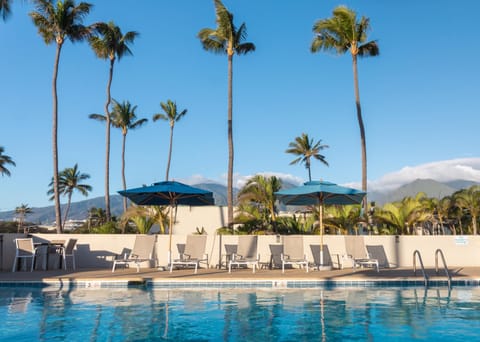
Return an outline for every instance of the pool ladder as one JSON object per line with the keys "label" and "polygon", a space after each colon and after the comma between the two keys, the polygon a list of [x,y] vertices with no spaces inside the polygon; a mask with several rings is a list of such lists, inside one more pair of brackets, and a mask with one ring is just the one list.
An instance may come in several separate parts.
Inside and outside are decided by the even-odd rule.
{"label": "pool ladder", "polygon": [[[444,268],[447,278],[448,287],[450,290],[451,284],[451,276],[448,270],[444,255],[441,249],[437,249],[435,252],[435,267],[436,273],[437,275],[439,271],[438,266],[438,257],[440,254],[443,264]],[[424,276],[425,287],[428,287],[428,281],[429,279],[427,274],[426,273],[421,255],[419,251],[415,250],[413,254],[413,268],[415,276],[416,274],[416,268],[417,270],[416,264],[417,256],[421,267],[423,278]]]}

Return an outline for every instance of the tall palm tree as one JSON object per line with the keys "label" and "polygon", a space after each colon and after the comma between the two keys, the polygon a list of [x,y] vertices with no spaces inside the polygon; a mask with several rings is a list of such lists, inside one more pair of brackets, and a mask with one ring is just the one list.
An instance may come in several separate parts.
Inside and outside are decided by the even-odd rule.
{"label": "tall palm tree", "polygon": [[[111,116],[111,121],[113,126],[122,130],[122,134],[123,138],[122,143],[122,178],[123,190],[126,190],[125,167],[125,153],[126,137],[129,130],[135,129],[141,126],[149,120],[145,118],[137,120],[135,112],[137,106],[132,106],[129,101],[124,101],[120,103],[114,100],[113,101],[113,106]],[[127,198],[123,197],[123,203],[124,211],[128,210],[127,209]]]}
{"label": "tall palm tree", "polygon": [[[370,28],[370,19],[362,16],[358,21],[357,15],[354,11],[344,6],[339,6],[333,10],[333,18],[323,19],[318,21],[314,24],[313,29],[315,36],[311,45],[311,52],[314,53],[320,51],[334,51],[338,54],[343,54],[350,50],[352,56],[354,83],[354,88],[357,117],[360,130],[362,162],[362,189],[366,194],[367,190],[367,164],[366,145],[365,130],[362,115],[360,100],[358,81],[357,57],[376,56],[379,54],[379,48],[376,41],[367,41],[367,33]],[[366,195],[363,202],[364,215],[367,215],[368,203]]]}
{"label": "tall palm tree", "polygon": [[[82,173],[78,170],[78,164],[75,164],[73,168],[65,168],[59,175],[59,190],[61,194],[66,195],[68,199],[67,206],[65,211],[63,223],[62,228],[62,232],[67,219],[71,204],[71,200],[73,193],[75,190],[79,192],[84,196],[88,196],[88,194],[92,189],[91,185],[80,183],[90,178],[90,175]],[[47,194],[51,195],[55,192],[51,187]],[[52,187],[53,185],[53,179],[49,186]]]}
{"label": "tall palm tree", "polygon": [[7,165],[17,166],[16,165],[15,163],[10,156],[4,154],[4,150],[5,151],[3,146],[0,146],[0,174],[10,176],[11,174],[9,170],[6,166]]}
{"label": "tall palm tree", "polygon": [[116,59],[120,60],[124,55],[133,55],[128,45],[133,44],[134,40],[139,34],[134,31],[127,32],[126,34],[122,34],[121,30],[112,20],[108,23],[98,23],[93,26],[97,35],[90,37],[89,41],[92,48],[98,58],[110,60],[109,75],[106,91],[107,95],[106,101],[104,106],[106,126],[106,147],[105,170],[105,206],[107,221],[111,220],[109,180],[110,143],[110,128],[111,126],[109,108],[111,100],[111,87],[113,76],[114,65]]}
{"label": "tall palm tree", "polygon": [[243,42],[247,36],[246,27],[245,22],[237,29],[233,22],[233,15],[225,7],[220,0],[214,0],[217,27],[215,29],[205,28],[199,31],[198,36],[205,50],[220,54],[227,54],[228,60],[228,117],[227,121],[228,127],[228,148],[229,152],[228,163],[227,190],[228,219],[228,226],[231,228],[233,224],[233,171],[234,153],[233,138],[232,115],[232,105],[233,97],[232,93],[233,73],[233,58],[234,54],[242,55],[251,52],[255,50],[255,44],[248,42]]}
{"label": "tall palm tree", "polygon": [[474,185],[469,188],[458,191],[453,194],[454,201],[457,206],[465,210],[470,214],[471,218],[472,225],[473,235],[477,235],[478,218],[480,215],[480,186]]}
{"label": "tall palm tree", "polygon": [[179,121],[182,117],[186,115],[188,109],[184,109],[179,114],[177,110],[176,102],[174,102],[169,99],[166,103],[161,102],[160,104],[164,112],[165,113],[158,113],[153,115],[153,121],[162,120],[169,121],[170,129],[170,139],[168,159],[166,171],[166,181],[170,180],[169,179],[169,172],[171,159],[173,139],[173,134],[175,123]]}
{"label": "tall palm tree", "polygon": [[24,224],[26,216],[29,214],[33,213],[33,209],[26,204],[21,204],[21,206],[15,208],[15,212],[17,216],[16,215],[18,222],[18,226],[17,233],[19,233]]}
{"label": "tall palm tree", "polygon": [[12,0],[0,0],[0,15],[4,22],[11,14],[11,6]]}
{"label": "tall palm tree", "polygon": [[324,149],[330,147],[327,145],[322,145],[320,140],[315,143],[314,144],[314,140],[309,138],[308,134],[302,133],[301,137],[296,137],[294,141],[289,143],[289,148],[284,152],[299,156],[295,159],[289,165],[300,163],[299,162],[305,163],[305,166],[308,171],[309,181],[311,181],[311,158],[318,160],[324,164],[324,165],[328,166],[328,162],[325,160],[325,156],[321,155],[319,152]]}
{"label": "tall palm tree", "polygon": [[92,5],[83,1],[76,6],[74,0],[59,0],[55,2],[54,0],[33,0],[36,7],[36,11],[30,13],[34,23],[38,27],[38,31],[47,45],[56,42],[56,52],[54,66],[52,86],[53,107],[52,130],[53,173],[53,185],[55,205],[55,213],[57,229],[58,234],[62,231],[60,201],[58,166],[58,152],[57,133],[58,111],[57,84],[57,77],[61,51],[64,43],[67,38],[73,42],[82,41],[91,33],[90,28],[82,25],[84,17],[90,12]]}

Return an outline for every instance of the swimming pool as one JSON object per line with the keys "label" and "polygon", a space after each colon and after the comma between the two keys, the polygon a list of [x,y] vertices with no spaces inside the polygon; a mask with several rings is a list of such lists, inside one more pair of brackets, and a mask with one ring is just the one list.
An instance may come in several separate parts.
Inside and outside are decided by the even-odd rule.
{"label": "swimming pool", "polygon": [[477,340],[480,327],[480,287],[454,288],[450,291],[446,288],[355,288],[278,290],[264,289],[222,289],[170,290],[146,288],[73,288],[65,292],[54,287],[38,288],[13,288],[0,288],[0,313],[2,320],[0,331],[0,341],[81,341],[132,341],[155,340],[192,341],[336,341],[355,340],[359,341],[432,340],[438,341]]}

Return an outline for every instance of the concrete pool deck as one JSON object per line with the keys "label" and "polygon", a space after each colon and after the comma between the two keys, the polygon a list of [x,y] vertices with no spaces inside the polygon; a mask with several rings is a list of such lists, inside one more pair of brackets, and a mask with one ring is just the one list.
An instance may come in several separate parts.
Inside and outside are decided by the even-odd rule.
{"label": "concrete pool deck", "polygon": [[[118,269],[113,274],[110,269],[97,269],[57,270],[24,272],[0,272],[0,285],[32,283],[41,284],[64,283],[102,286],[110,284],[124,284],[128,285],[151,284],[155,286],[172,288],[179,287],[202,287],[202,285],[209,284],[209,286],[235,284],[255,287],[255,283],[270,284],[274,287],[295,287],[295,284],[303,284],[302,287],[316,287],[327,284],[335,286],[360,286],[417,285],[421,286],[425,283],[421,270],[417,270],[416,276],[411,268],[399,268],[381,269],[379,273],[372,269],[316,270],[312,270],[308,273],[300,269],[287,269],[284,274],[280,269],[268,270],[262,269],[253,274],[251,269],[235,269],[230,273],[224,269],[199,269],[197,274],[194,274],[192,269],[180,269],[172,272],[155,269],[142,269],[137,273],[135,268]],[[480,286],[480,267],[450,267],[449,272],[452,279],[452,285],[465,285]],[[427,268],[426,272],[431,285],[446,285],[447,279],[444,270],[439,270],[438,276],[433,268]]]}

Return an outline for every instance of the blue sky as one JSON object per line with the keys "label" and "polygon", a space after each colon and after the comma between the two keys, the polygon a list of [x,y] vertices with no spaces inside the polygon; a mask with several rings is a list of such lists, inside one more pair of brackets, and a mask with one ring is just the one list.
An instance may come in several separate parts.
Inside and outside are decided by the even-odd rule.
{"label": "blue sky", "polygon": [[[444,179],[462,177],[480,180],[478,145],[479,47],[476,43],[480,3],[474,0],[458,2],[440,0],[408,1],[252,0],[224,0],[225,5],[234,14],[237,26],[246,22],[248,38],[257,48],[254,53],[234,58],[234,110],[235,173],[239,185],[246,177],[259,173],[283,175],[299,182],[307,180],[307,172],[302,165],[288,165],[294,157],[285,153],[289,143],[304,132],[330,147],[323,151],[330,166],[316,162],[312,163],[312,177],[357,186],[361,178],[360,138],[354,103],[351,57],[309,52],[315,20],[329,17],[337,5],[344,4],[371,19],[370,39],[378,40],[381,56],[359,60],[360,94],[366,129],[368,162],[368,178],[372,188],[381,189],[418,176]],[[208,180],[224,183],[227,169],[227,57],[204,51],[196,35],[201,28],[216,26],[212,0],[93,0],[94,8],[84,24],[113,20],[124,32],[133,30],[141,33],[131,48],[134,54],[116,63],[112,89],[113,98],[137,105],[137,117],[150,119],[147,125],[127,135],[127,185],[131,188],[164,180],[168,153],[169,127],[166,122],[151,122],[152,115],[161,111],[160,101],[175,100],[180,109],[188,109],[187,115],[175,126],[171,178],[188,182]],[[46,46],[27,14],[33,9],[29,2],[14,1],[12,17],[0,26],[1,107],[0,144],[18,165],[10,168],[12,177],[0,177],[0,211],[11,210],[23,203],[32,207],[50,205],[46,193],[52,174],[51,129],[52,104],[51,87],[55,45]],[[79,164],[80,171],[90,174],[93,190],[89,197],[103,196],[104,188],[105,128],[101,123],[88,119],[89,113],[103,113],[109,63],[96,58],[88,44],[66,42],[62,51],[58,80],[59,102],[59,169]],[[112,133],[110,192],[121,190],[121,132],[115,128]]]}

